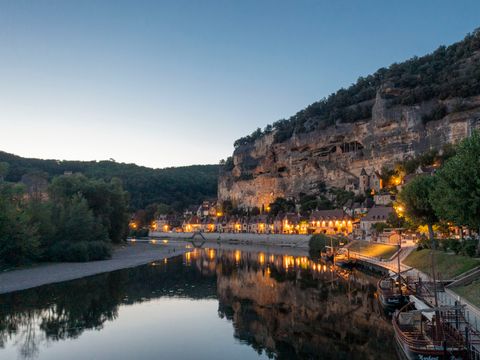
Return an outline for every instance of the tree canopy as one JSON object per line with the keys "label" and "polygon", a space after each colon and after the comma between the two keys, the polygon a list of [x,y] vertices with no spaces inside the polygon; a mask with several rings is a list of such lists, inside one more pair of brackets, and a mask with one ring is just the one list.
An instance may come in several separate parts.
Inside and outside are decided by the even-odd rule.
{"label": "tree canopy", "polygon": [[425,176],[418,176],[404,186],[399,195],[397,210],[401,212],[403,211],[407,220],[416,225],[427,225],[429,229],[430,237],[433,238],[433,225],[438,222],[438,218],[435,214],[431,200],[431,196],[436,186],[436,178],[432,176],[427,175]]}
{"label": "tree canopy", "polygon": [[[89,178],[109,181],[114,178],[121,180],[122,186],[130,195],[130,211],[146,208],[149,204],[164,203],[176,210],[182,210],[189,205],[201,203],[205,199],[216,198],[219,167],[218,165],[197,165],[181,167],[160,169],[153,169],[132,164],[118,163],[114,161],[69,161],[47,160],[24,158],[0,151],[0,161],[6,164],[5,181],[16,182],[21,180],[24,175],[34,173],[44,173],[48,181],[57,176],[62,175],[66,172],[80,173]],[[0,180],[2,177],[2,165],[0,171]]]}
{"label": "tree canopy", "polygon": [[470,137],[461,142],[457,149],[456,155],[449,159],[439,171],[436,176],[438,179],[436,183],[436,188],[431,197],[435,212],[441,218],[445,220],[450,221],[459,226],[465,226],[476,230],[480,230],[480,133],[474,132]]}
{"label": "tree canopy", "polygon": [[0,183],[0,264],[19,265],[34,261],[84,261],[104,259],[110,257],[110,242],[119,243],[127,236],[128,214],[128,198],[118,179],[107,181],[90,179],[82,175],[57,176],[41,196],[33,196],[23,185],[6,182]]}

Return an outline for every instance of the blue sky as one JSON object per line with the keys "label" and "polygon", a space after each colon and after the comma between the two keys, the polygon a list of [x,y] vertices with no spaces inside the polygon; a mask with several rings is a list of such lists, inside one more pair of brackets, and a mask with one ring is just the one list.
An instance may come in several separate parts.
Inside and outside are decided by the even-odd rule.
{"label": "blue sky", "polygon": [[212,0],[130,1],[70,0],[46,1],[0,0],[0,150],[30,157],[89,160],[113,159],[154,167],[215,163],[231,154],[234,140],[278,119],[288,117],[309,104],[349,84],[381,67],[432,51],[442,44],[447,45],[459,40],[480,25],[480,1],[416,1]]}

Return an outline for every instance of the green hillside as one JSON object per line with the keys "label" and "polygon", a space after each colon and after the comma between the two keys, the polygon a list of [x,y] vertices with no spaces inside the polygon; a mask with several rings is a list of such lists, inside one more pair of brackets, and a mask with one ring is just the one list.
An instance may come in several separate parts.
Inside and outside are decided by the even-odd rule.
{"label": "green hillside", "polygon": [[46,178],[50,179],[65,172],[81,173],[88,177],[109,180],[115,177],[121,179],[124,187],[130,194],[130,205],[132,209],[140,209],[154,203],[163,203],[169,205],[175,209],[180,210],[189,205],[196,204],[207,198],[215,198],[217,193],[218,165],[197,165],[159,169],[153,169],[133,164],[119,163],[112,161],[71,161],[45,160],[21,157],[0,151],[0,162],[8,163],[8,171],[5,177],[6,181],[19,182],[24,174],[43,173]]}

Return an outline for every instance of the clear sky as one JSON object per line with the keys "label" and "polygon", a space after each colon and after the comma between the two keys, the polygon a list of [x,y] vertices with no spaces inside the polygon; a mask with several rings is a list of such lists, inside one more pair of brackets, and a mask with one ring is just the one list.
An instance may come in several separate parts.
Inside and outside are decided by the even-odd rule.
{"label": "clear sky", "polygon": [[394,1],[290,0],[158,0],[154,1],[58,0],[0,0],[0,150],[28,157],[88,160],[114,159],[154,167],[215,163],[231,154],[234,140],[278,119],[288,117],[309,104],[384,66],[432,51],[442,44],[447,45],[459,40],[480,25],[480,0],[449,1],[437,0]]}

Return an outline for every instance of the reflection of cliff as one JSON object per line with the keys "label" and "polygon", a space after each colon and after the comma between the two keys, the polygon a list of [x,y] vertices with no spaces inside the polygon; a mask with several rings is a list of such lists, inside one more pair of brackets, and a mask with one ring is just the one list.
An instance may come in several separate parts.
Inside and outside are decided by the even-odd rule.
{"label": "reflection of cliff", "polygon": [[233,321],[236,337],[247,342],[259,351],[264,350],[280,359],[305,359],[318,358],[320,353],[322,359],[378,359],[395,358],[392,341],[393,337],[390,324],[379,317],[375,311],[374,288],[364,276],[360,278],[358,273],[346,280],[330,281],[335,275],[329,271],[321,272],[301,268],[282,273],[275,270],[275,277],[268,267],[264,270],[246,267],[241,271],[224,271],[224,266],[218,266],[217,283],[221,316],[225,316]]}

